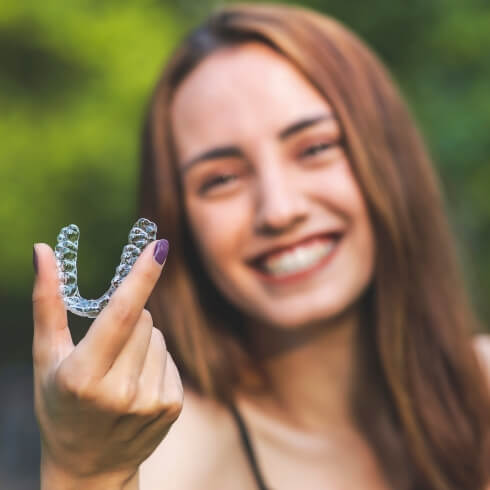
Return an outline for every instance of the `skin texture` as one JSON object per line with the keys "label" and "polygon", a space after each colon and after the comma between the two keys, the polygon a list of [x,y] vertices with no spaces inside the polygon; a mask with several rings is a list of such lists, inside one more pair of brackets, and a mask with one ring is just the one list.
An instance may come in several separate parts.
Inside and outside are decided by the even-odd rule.
{"label": "skin texture", "polygon": [[[373,453],[350,419],[348,405],[353,363],[353,332],[363,324],[357,302],[372,278],[376,246],[363,198],[340,142],[341,129],[330,106],[297,71],[276,53],[261,45],[251,44],[216,52],[197,67],[179,87],[173,106],[172,118],[183,179],[186,207],[193,234],[209,273],[223,293],[240,308],[274,387],[274,394],[237,394],[237,403],[247,423],[268,485],[273,489],[322,488],[380,490],[388,488]],[[187,390],[182,413],[182,388],[177,370],[144,305],[161,272],[147,248],[108,306],[76,347],[72,343],[62,302],[58,294],[54,256],[47,245],[37,244],[39,271],[33,292],[35,329],[33,350],[37,417],[41,428],[43,450],[42,477],[44,489],[133,489],[161,490],[229,489],[254,490],[256,486],[240,444],[235,424],[225,407]],[[274,247],[293,243],[308,235],[333,230],[341,231],[344,235],[329,265],[293,283],[275,285],[260,278],[249,264],[249,259]],[[221,145],[236,147],[233,156],[187,165],[204,152]],[[277,134],[300,119],[319,116],[333,116],[280,139]],[[479,341],[479,351],[488,353],[488,342]]]}
{"label": "skin texture", "polygon": [[[340,313],[357,298],[373,274],[374,239],[360,191],[340,142],[341,129],[330,106],[288,62],[268,48],[258,44],[221,51],[208,58],[179,86],[173,107],[172,119],[181,169],[197,156],[215,147],[236,145],[243,155],[202,161],[183,171],[186,205],[192,229],[211,277],[225,295],[255,321],[291,329],[325,320]],[[305,280],[288,285],[271,285],[259,279],[246,261],[274,247],[295,242],[311,234],[339,230],[345,233],[343,242],[330,266]],[[292,134],[282,140],[277,136],[283,129],[303,119],[323,115],[329,119]],[[201,186],[220,175],[227,179],[200,193]]]}
{"label": "skin texture", "polygon": [[[325,412],[345,413],[351,363],[352,333],[360,321],[357,305],[360,294],[368,285],[373,273],[375,243],[363,198],[340,141],[341,128],[331,107],[288,61],[262,44],[250,44],[224,49],[207,58],[178,88],[172,108],[172,120],[184,187],[189,222],[209,273],[224,295],[237,305],[248,319],[248,330],[262,356],[282,400],[289,405],[301,402],[296,411],[310,411],[309,406],[317,405],[317,420],[300,421],[313,429],[325,421]],[[262,280],[250,265],[249,259],[281,245],[296,243],[307,236],[333,230],[341,231],[343,235],[331,260],[326,266],[293,283],[275,284]],[[240,155],[206,160],[192,165],[196,158],[214,148],[237,146]],[[318,115],[325,116],[324,120],[292,133],[286,138],[277,137],[283,130],[298,122]],[[324,384],[325,376],[333,381],[320,395],[316,387]],[[221,177],[216,184],[209,188],[209,182]],[[261,73],[261,78],[250,74]]]}
{"label": "skin texture", "polygon": [[[341,129],[330,106],[286,60],[261,44],[250,44],[217,52],[200,64],[177,89],[172,109],[172,121],[182,177],[186,207],[191,227],[207,270],[219,288],[246,315],[249,332],[260,348],[265,366],[276,390],[275,395],[238,396],[238,404],[249,426],[266,479],[272,488],[386,488],[375,459],[348,417],[347,401],[352,365],[352,334],[360,319],[356,302],[373,275],[375,244],[364,201],[341,144]],[[238,441],[236,429],[227,412],[188,395],[182,416],[165,441],[142,467],[142,481],[147,488],[230,488],[228,472],[222,468],[235,468],[243,476],[232,488],[255,489]],[[298,242],[308,235],[333,231],[344,233],[330,264],[300,280],[286,284],[274,284],[260,279],[248,260],[273,248]],[[175,462],[184,454],[191,434],[195,453],[204,453],[193,472],[182,475]],[[281,138],[279,134],[299,121],[320,116],[325,119]],[[197,161],[202,154],[219,147],[235,147],[232,155]]]}
{"label": "skin texture", "polygon": [[[266,482],[271,488],[292,489],[300,488],[379,489],[388,488],[374,455],[351,421],[347,403],[352,378],[354,330],[362,325],[357,301],[373,276],[375,243],[363,198],[340,143],[341,129],[330,106],[289,62],[265,46],[253,43],[221,50],[204,60],[178,87],[172,108],[172,119],[189,223],[209,274],[220,289],[246,315],[248,329],[274,387],[274,395],[238,394],[238,405],[248,425]],[[237,429],[226,410],[193,394],[188,394],[183,412],[166,439],[143,465],[141,476],[146,488],[188,489],[197,488],[256,488],[238,440]],[[307,235],[334,229],[345,233],[337,254],[326,268],[294,284],[274,285],[262,281],[249,266],[248,259],[279,245],[290,244]],[[277,136],[285,128],[302,119],[323,114],[328,118],[282,139]],[[196,160],[214,148],[233,147],[226,157]],[[194,471],[183,471],[177,461],[191,457]]]}
{"label": "skin texture", "polygon": [[42,459],[41,466],[41,489],[66,490],[85,488],[93,490],[138,489],[138,466],[160,442],[180,412],[182,405],[182,385],[171,356],[167,354],[162,335],[153,325],[150,313],[143,309],[149,295],[162,271],[162,266],[151,256],[156,242],[146,248],[123,283],[113,295],[108,305],[92,324],[84,338],[75,346],[72,341],[67,321],[67,314],[58,290],[57,268],[53,252],[47,244],[37,244],[35,248],[38,270],[33,292],[34,324],[34,338],[33,345],[35,410],[41,432]]}

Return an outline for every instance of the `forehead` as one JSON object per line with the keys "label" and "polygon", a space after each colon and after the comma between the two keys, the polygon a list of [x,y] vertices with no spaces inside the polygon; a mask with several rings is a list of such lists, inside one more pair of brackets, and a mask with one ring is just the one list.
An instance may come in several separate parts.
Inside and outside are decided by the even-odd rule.
{"label": "forehead", "polygon": [[285,126],[301,118],[331,111],[329,104],[292,64],[288,60],[268,46],[255,42],[242,45],[223,48],[209,56],[197,66],[176,90],[171,109],[172,124],[179,153],[182,158],[196,150],[201,150],[205,146],[245,142],[250,139],[263,138],[274,136]]}

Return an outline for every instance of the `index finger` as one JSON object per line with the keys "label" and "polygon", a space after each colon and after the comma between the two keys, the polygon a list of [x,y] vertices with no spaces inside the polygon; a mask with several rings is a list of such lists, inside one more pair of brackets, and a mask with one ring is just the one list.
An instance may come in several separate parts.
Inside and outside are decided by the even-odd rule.
{"label": "index finger", "polygon": [[101,376],[108,370],[129,338],[135,324],[140,316],[151,293],[160,275],[168,253],[169,245],[167,240],[161,239],[147,246],[135,263],[127,276],[112,296],[108,304],[93,323],[86,335],[77,346],[78,355],[84,357],[84,352],[89,351],[92,368],[97,370]]}

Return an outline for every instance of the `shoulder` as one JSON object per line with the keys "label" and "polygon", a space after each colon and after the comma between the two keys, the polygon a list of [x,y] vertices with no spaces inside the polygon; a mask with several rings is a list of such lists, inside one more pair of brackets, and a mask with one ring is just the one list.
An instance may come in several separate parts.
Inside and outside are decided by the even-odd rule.
{"label": "shoulder", "polygon": [[201,488],[235,488],[232,483],[237,481],[237,472],[243,467],[247,476],[238,440],[237,430],[232,417],[226,407],[213,400],[205,398],[185,388],[182,412],[158,447],[140,467],[140,481],[142,490],[160,488],[167,490],[183,490]]}
{"label": "shoulder", "polygon": [[486,334],[481,334],[474,337],[473,343],[478,359],[490,386],[490,335]]}

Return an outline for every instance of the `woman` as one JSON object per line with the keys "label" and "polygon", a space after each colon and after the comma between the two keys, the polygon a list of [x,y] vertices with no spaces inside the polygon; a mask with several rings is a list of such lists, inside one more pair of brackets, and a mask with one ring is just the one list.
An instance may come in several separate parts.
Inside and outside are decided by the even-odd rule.
{"label": "woman", "polygon": [[[157,221],[172,249],[164,278],[157,282],[169,246],[164,239],[147,248],[115,295],[76,348],[71,342],[64,309],[56,291],[57,281],[53,255],[46,245],[35,246],[38,273],[34,291],[34,344],[36,407],[43,442],[42,479],[44,488],[239,489],[378,489],[483,490],[489,481],[489,439],[488,340],[480,336],[476,357],[470,335],[478,329],[464,292],[436,178],[418,132],[391,79],[372,52],[338,22],[307,10],[282,6],[239,5],[220,9],[178,47],[156,88],[147,118],[141,185],[141,215]],[[181,376],[185,387],[185,402],[182,409]],[[142,308],[153,289],[149,304],[150,313]]]}

